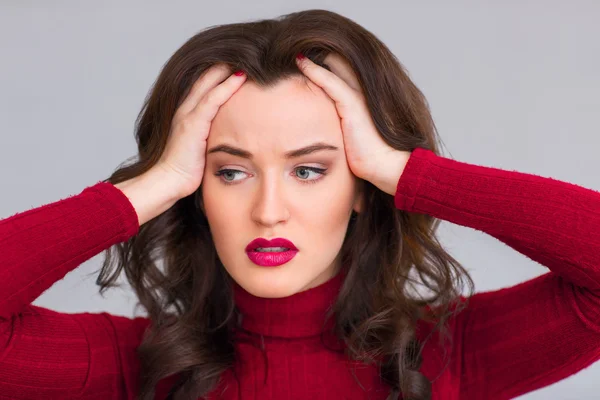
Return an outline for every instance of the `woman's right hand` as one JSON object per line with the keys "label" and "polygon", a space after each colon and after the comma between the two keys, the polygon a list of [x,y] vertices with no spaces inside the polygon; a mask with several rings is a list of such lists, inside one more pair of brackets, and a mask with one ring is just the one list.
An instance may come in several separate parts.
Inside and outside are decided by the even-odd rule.
{"label": "woman's right hand", "polygon": [[207,141],[212,121],[220,108],[241,86],[246,81],[246,74],[239,75],[233,74],[228,66],[223,64],[219,64],[211,67],[201,75],[193,85],[188,95],[178,108],[173,118],[167,144],[158,162],[153,168],[158,168],[166,171],[168,176],[175,180],[181,199],[195,192],[201,184],[205,166]]}
{"label": "woman's right hand", "polygon": [[143,174],[115,185],[119,189],[127,196],[137,213],[139,225],[143,224],[164,212],[180,199],[188,196],[195,192],[201,184],[205,167],[207,140],[212,122],[219,109],[241,86],[246,79],[246,75],[231,74],[230,68],[222,63],[211,67],[201,75],[193,85],[185,99],[177,109],[173,118],[166,147],[157,163]]}

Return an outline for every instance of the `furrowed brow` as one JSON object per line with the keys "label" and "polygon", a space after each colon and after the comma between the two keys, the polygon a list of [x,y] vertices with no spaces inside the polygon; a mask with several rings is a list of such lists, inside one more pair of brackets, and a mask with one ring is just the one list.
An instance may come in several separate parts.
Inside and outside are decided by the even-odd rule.
{"label": "furrowed brow", "polygon": [[[324,150],[335,151],[340,149],[336,146],[321,142],[317,142],[307,146],[294,150],[286,152],[283,156],[287,159],[296,158]],[[223,144],[215,146],[208,150],[207,154],[222,152],[235,156],[252,160],[253,158],[253,154],[243,149],[231,145]]]}

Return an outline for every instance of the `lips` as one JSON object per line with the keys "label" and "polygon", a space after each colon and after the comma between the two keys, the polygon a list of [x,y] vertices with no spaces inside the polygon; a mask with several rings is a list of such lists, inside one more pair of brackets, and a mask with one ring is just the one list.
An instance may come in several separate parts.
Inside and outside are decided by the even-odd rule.
{"label": "lips", "polygon": [[[264,267],[276,267],[285,264],[294,258],[298,252],[297,249],[291,241],[283,238],[277,238],[270,240],[262,238],[257,238],[249,243],[246,247],[246,253],[249,259],[256,265]],[[263,248],[268,247],[276,247],[287,248],[288,250],[276,252],[269,252],[255,251],[259,247]]]}
{"label": "lips", "polygon": [[255,251],[256,248],[275,247],[282,247],[297,251],[298,250],[292,242],[284,238],[276,238],[269,240],[262,238],[256,238],[249,243],[246,247],[245,251],[250,252]]}

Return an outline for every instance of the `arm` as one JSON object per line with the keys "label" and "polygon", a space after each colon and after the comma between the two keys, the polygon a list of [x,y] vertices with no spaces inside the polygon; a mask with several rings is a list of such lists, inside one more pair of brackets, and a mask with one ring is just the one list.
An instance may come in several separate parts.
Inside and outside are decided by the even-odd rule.
{"label": "arm", "polygon": [[[116,187],[108,183],[99,183],[84,190],[81,194],[19,214],[0,221],[0,335],[0,394],[15,398],[26,399],[75,397],[82,398],[129,398],[137,380],[137,362],[134,352],[149,321],[142,318],[130,319],[104,314],[64,314],[29,305],[45,290],[83,262],[115,244],[128,239],[138,231],[139,225],[168,208],[175,200],[167,196],[170,190],[150,190],[163,182],[158,173],[150,178],[124,182]],[[148,194],[161,192],[166,195],[152,197]]]}
{"label": "arm", "polygon": [[505,399],[514,397],[554,383],[571,375],[600,359],[600,207],[600,193],[565,182],[523,173],[473,165],[437,156],[433,152],[417,148],[412,154],[397,184],[395,203],[398,209],[425,214],[487,233],[549,269],[549,273],[512,287],[474,295],[470,299],[468,308],[455,317],[452,368],[461,381],[461,398]]}
{"label": "arm", "polygon": [[105,313],[98,314],[86,313],[73,314],[61,313],[35,306],[25,306],[21,313],[10,320],[0,323],[0,399],[36,400],[41,399],[111,399],[122,400],[135,398],[138,390],[139,366],[136,350],[149,323],[145,318],[130,319]]}
{"label": "arm", "polygon": [[81,194],[15,215],[0,222],[0,241],[2,248],[0,255],[0,291],[3,295],[0,299],[0,319],[8,320],[32,302],[55,282],[59,280],[82,263],[115,244],[123,241],[137,232],[138,228],[135,211],[118,190],[107,183],[99,183],[84,190]]}

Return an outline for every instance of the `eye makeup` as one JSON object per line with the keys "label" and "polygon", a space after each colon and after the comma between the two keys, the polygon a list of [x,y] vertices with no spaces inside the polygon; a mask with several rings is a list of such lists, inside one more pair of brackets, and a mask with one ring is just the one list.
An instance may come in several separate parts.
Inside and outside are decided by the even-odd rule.
{"label": "eye makeup", "polygon": [[[307,166],[299,166],[294,169],[294,173],[297,177],[296,171],[308,171],[316,174],[319,176],[315,179],[297,179],[300,183],[305,184],[311,184],[316,183],[322,179],[327,173],[327,168],[319,168]],[[233,185],[242,181],[240,180],[236,181],[232,180],[222,179],[228,174],[235,174],[239,173],[244,174],[246,173],[243,171],[229,168],[225,168],[218,171],[213,175],[219,177],[221,182],[226,185]]]}

